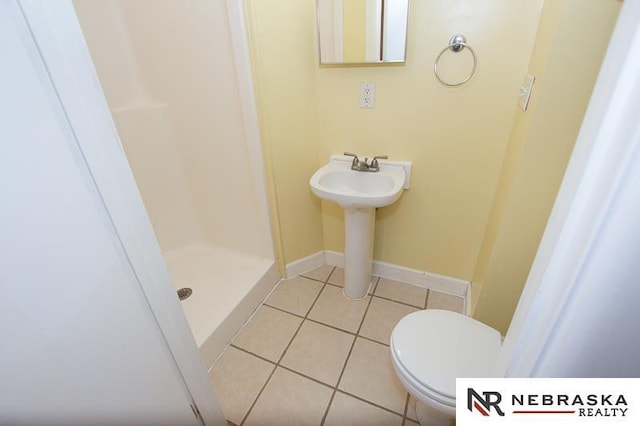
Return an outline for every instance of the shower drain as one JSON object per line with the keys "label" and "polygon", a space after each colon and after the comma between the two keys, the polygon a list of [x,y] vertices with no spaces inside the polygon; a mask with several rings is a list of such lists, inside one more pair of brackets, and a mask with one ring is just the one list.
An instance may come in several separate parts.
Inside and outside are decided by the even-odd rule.
{"label": "shower drain", "polygon": [[186,287],[185,288],[181,288],[177,290],[177,294],[179,298],[181,301],[187,299],[193,292],[194,291],[190,288]]}

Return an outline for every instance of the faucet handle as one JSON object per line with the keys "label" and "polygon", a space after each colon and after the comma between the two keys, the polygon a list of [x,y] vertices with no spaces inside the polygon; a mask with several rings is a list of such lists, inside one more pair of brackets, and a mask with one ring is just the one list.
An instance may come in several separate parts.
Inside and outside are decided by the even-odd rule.
{"label": "faucet handle", "polygon": [[388,159],[388,155],[381,155],[377,156],[374,156],[374,157],[371,163],[371,167],[374,168],[378,168],[378,159]]}
{"label": "faucet handle", "polygon": [[359,164],[359,160],[357,155],[353,153],[348,152],[344,152],[344,155],[347,156],[351,156],[353,157],[352,166],[351,165],[352,170],[358,169],[357,168]]}

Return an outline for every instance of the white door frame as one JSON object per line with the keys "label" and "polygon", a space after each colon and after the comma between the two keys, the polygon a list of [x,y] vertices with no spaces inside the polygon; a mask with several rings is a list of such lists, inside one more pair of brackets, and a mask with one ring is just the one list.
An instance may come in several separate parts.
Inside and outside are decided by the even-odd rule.
{"label": "white door frame", "polygon": [[51,80],[93,180],[87,183],[97,189],[136,276],[188,390],[206,425],[222,425],[226,422],[209,382],[206,371],[199,356],[197,347],[176,296],[162,256],[120,142],[73,7],[70,1],[17,0],[48,72],[41,77]]}
{"label": "white door frame", "polygon": [[[496,372],[497,376],[529,377],[538,375],[541,362],[551,362],[545,358],[557,327],[563,323],[569,307],[590,316],[597,306],[575,306],[572,299],[582,285],[586,274],[592,274],[592,255],[602,237],[614,227],[618,229],[631,228],[630,223],[612,222],[610,214],[621,202],[618,196],[623,190],[631,190],[640,197],[638,183],[625,178],[629,171],[640,168],[640,160],[637,153],[640,146],[640,51],[640,0],[629,0],[624,2],[569,164],[537,254],[505,340]],[[633,265],[623,265],[626,270],[618,270],[599,291],[616,291],[609,285],[615,285],[628,271],[640,276],[640,261]],[[620,247],[634,241],[638,235],[628,234],[618,242]],[[619,259],[618,253],[610,252],[604,261],[610,266]],[[575,321],[572,331],[580,332],[581,323]]]}

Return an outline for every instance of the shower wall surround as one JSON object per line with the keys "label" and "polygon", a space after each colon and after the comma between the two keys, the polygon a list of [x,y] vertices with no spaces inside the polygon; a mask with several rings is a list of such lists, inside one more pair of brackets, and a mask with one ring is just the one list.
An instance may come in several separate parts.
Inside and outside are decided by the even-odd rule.
{"label": "shower wall surround", "polygon": [[259,140],[250,137],[253,123],[249,123],[246,104],[254,105],[254,99],[246,100],[241,87],[243,52],[248,58],[248,50],[238,40],[246,39],[241,10],[233,10],[234,3],[225,1],[115,0],[102,1],[76,0],[74,4],[124,149],[135,178],[175,287],[191,287],[194,294],[182,306],[205,363],[209,365],[278,280],[269,221],[265,178]]}

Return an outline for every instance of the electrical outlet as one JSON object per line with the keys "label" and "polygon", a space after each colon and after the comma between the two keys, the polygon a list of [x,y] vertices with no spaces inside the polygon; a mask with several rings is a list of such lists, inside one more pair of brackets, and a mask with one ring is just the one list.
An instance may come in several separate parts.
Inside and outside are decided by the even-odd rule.
{"label": "electrical outlet", "polygon": [[375,83],[361,83],[360,98],[360,108],[375,108]]}

